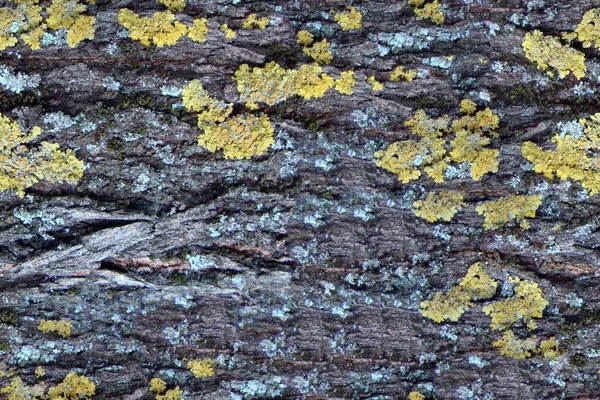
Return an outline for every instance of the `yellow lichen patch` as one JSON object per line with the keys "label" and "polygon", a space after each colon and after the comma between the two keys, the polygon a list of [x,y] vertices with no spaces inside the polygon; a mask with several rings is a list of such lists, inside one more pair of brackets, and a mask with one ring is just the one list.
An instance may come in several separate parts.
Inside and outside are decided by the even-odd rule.
{"label": "yellow lichen patch", "polygon": [[262,155],[274,142],[274,129],[270,122],[268,117],[264,114],[257,116],[250,114],[241,114],[225,120],[223,123],[216,125],[207,125],[204,129],[204,133],[198,137],[198,144],[212,152],[222,150],[225,157],[233,159],[248,159],[254,156]]}
{"label": "yellow lichen patch", "polygon": [[600,47],[600,8],[596,8],[588,11],[584,14],[574,33],[578,40],[581,41],[584,48],[590,48],[593,44],[596,48]]}
{"label": "yellow lichen patch", "polygon": [[118,16],[118,23],[131,32],[129,33],[132,40],[138,41],[144,45],[149,47],[153,42],[157,47],[162,47],[166,45],[174,45],[183,36],[187,33],[187,27],[179,21],[175,21],[175,17],[170,11],[158,12],[154,13],[151,17],[141,17],[127,8],[119,9]]}
{"label": "yellow lichen patch", "polygon": [[473,179],[477,181],[484,175],[489,172],[497,172],[499,161],[499,151],[495,149],[488,149],[484,147],[490,143],[490,139],[485,135],[498,136],[494,129],[498,128],[499,120],[498,116],[492,112],[489,108],[475,113],[476,107],[475,103],[469,100],[463,100],[461,103],[461,110],[465,115],[453,122],[452,128],[455,133],[455,137],[451,142],[452,150],[449,154],[453,162],[467,162],[471,163],[470,172]]}
{"label": "yellow lichen patch", "polygon": [[335,80],[335,90],[342,94],[349,95],[353,94],[356,81],[354,77],[354,71],[343,71],[340,75],[340,79]]}
{"label": "yellow lichen patch", "polygon": [[93,40],[95,35],[95,17],[80,15],[87,10],[87,6],[78,2],[77,0],[53,0],[51,6],[47,9],[48,17],[45,22],[50,29],[67,29],[67,41],[70,47],[74,47],[79,43],[86,39]]}
{"label": "yellow lichen patch", "polygon": [[184,10],[186,3],[185,5],[185,0],[159,0],[159,2],[166,6],[169,10],[173,11],[177,11],[180,12]]}
{"label": "yellow lichen patch", "polygon": [[248,15],[244,21],[243,20],[242,27],[245,29],[257,29],[264,30],[266,27],[269,21],[269,19],[265,17],[259,19],[255,13]]}
{"label": "yellow lichen patch", "polygon": [[560,356],[560,350],[558,344],[554,336],[549,339],[541,341],[540,346],[540,350],[544,358],[551,359],[555,359]]}
{"label": "yellow lichen patch", "polygon": [[198,112],[198,125],[202,130],[224,121],[233,112],[232,104],[224,102],[220,100],[212,98],[204,88],[199,80],[193,80],[182,90],[182,98],[185,108],[189,111],[194,111]]}
{"label": "yellow lichen patch", "polygon": [[[556,71],[561,79],[565,78],[568,74],[572,73],[578,80],[584,77],[586,72],[585,57],[583,53],[561,43],[559,39],[551,36],[546,36],[540,31],[536,30],[532,33],[527,33],[522,44],[523,49],[526,57],[537,65],[538,69],[545,70],[552,68]],[[549,76],[553,76],[552,71],[548,71]]]}
{"label": "yellow lichen patch", "polygon": [[306,47],[311,45],[312,44],[314,40],[314,36],[309,32],[305,30],[300,30],[297,34],[297,43],[298,43]]}
{"label": "yellow lichen patch", "polygon": [[206,41],[206,37],[208,30],[207,21],[205,17],[200,19],[195,19],[192,26],[187,28],[187,36],[192,40],[196,42],[203,43]]}
{"label": "yellow lichen patch", "polygon": [[314,59],[316,63],[323,64],[330,64],[333,59],[333,54],[330,48],[330,43],[325,38],[320,41],[316,42],[310,47],[304,47],[303,51],[309,56]]}
{"label": "yellow lichen patch", "polygon": [[403,66],[398,66],[391,72],[390,76],[390,80],[393,81],[397,81],[404,80],[408,82],[412,82],[415,77],[416,77],[417,73],[416,71],[412,70],[405,69]]}
{"label": "yellow lichen patch", "polygon": [[166,382],[159,378],[152,378],[150,382],[150,390],[154,392],[159,395],[165,392],[167,387]]}
{"label": "yellow lichen patch", "polygon": [[35,385],[31,387],[25,384],[20,377],[17,376],[12,379],[8,385],[1,388],[0,393],[2,395],[6,395],[6,397],[2,397],[3,399],[10,400],[25,400],[44,399],[44,388],[41,384]]}
{"label": "yellow lichen patch", "polygon": [[360,29],[362,25],[362,14],[354,7],[350,7],[348,11],[341,12],[334,14],[334,19],[340,26],[344,31],[349,30],[353,30]]}
{"label": "yellow lichen patch", "polygon": [[477,206],[476,210],[480,215],[484,215],[484,228],[488,230],[492,230],[500,228],[509,223],[518,222],[523,229],[528,229],[530,223],[524,218],[535,218],[536,209],[542,204],[542,198],[538,195],[510,195],[494,201],[489,201]]}
{"label": "yellow lichen patch", "polygon": [[436,0],[430,2],[425,4],[425,0],[409,0],[409,4],[413,6],[415,14],[418,20],[428,19],[438,25],[443,23],[445,18],[443,12],[441,8],[441,4]]}
{"label": "yellow lichen patch", "polygon": [[236,32],[233,29],[229,28],[227,24],[222,24],[219,28],[220,31],[224,33],[226,39],[231,39],[235,37],[236,36]]}
{"label": "yellow lichen patch", "polygon": [[425,400],[425,396],[423,395],[419,392],[415,391],[411,391],[408,396],[407,400]]}
{"label": "yellow lichen patch", "polygon": [[515,293],[513,297],[486,305],[483,309],[484,312],[492,317],[491,328],[495,330],[500,330],[507,329],[519,322],[525,323],[530,330],[535,329],[536,324],[533,318],[542,318],[544,309],[549,303],[544,297],[543,293],[537,283],[517,278],[509,277],[509,282],[515,285]]}
{"label": "yellow lichen patch", "polygon": [[37,149],[28,149],[25,145],[41,134],[41,129],[37,126],[33,128],[31,133],[22,132],[17,124],[0,113],[0,135],[2,139],[0,143],[0,191],[7,190],[15,190],[19,197],[24,197],[24,190],[43,179],[53,183],[64,181],[75,184],[83,175],[83,162],[77,159],[72,150],[60,151],[58,144],[42,141]]}
{"label": "yellow lichen patch", "polygon": [[61,383],[49,389],[48,394],[50,399],[63,400],[76,400],[91,399],[95,392],[95,384],[88,378],[84,376],[80,376],[77,374],[72,372],[67,375]]}
{"label": "yellow lichen patch", "polygon": [[490,277],[482,268],[480,263],[474,263],[468,270],[465,276],[458,285],[454,286],[446,294],[437,293],[432,300],[423,301],[420,305],[422,315],[438,323],[447,320],[456,322],[462,315],[466,311],[473,306],[472,301],[487,299],[494,296],[497,288],[497,282]]}
{"label": "yellow lichen patch", "polygon": [[42,366],[38,366],[37,368],[36,366],[35,372],[34,370],[36,378],[41,378],[45,375],[45,371],[43,367]]}
{"label": "yellow lichen patch", "polygon": [[168,390],[162,395],[158,395],[156,396],[156,400],[184,400],[183,393],[183,391],[178,387],[180,386],[177,386],[173,389]]}
{"label": "yellow lichen patch", "polygon": [[420,141],[408,140],[393,143],[385,149],[375,153],[374,160],[377,165],[397,175],[400,182],[407,183],[421,176],[421,167],[436,182],[443,182],[443,173],[447,166],[445,142],[441,137],[449,124],[446,117],[435,119],[429,118],[422,109],[415,113],[413,118],[405,122],[405,126],[410,127],[412,134],[421,137]]}
{"label": "yellow lichen patch", "polygon": [[414,205],[413,211],[415,215],[430,222],[434,222],[438,220],[450,221],[459,210],[462,209],[464,203],[463,200],[464,196],[461,192],[451,191],[442,191],[438,193],[429,193],[425,200],[421,200],[414,202],[413,207]]}
{"label": "yellow lichen patch", "polygon": [[523,143],[521,150],[524,157],[534,165],[533,171],[543,174],[548,178],[552,178],[556,175],[563,180],[570,179],[581,182],[582,186],[593,195],[600,190],[600,164],[597,157],[592,156],[600,151],[600,113],[593,115],[589,120],[583,119],[579,121],[583,129],[583,135],[557,135],[551,140],[557,144],[556,149],[545,151],[531,141]]}
{"label": "yellow lichen patch", "polygon": [[514,334],[512,330],[508,330],[503,334],[502,338],[494,342],[493,341],[493,346],[499,348],[501,354],[505,356],[517,359],[524,359],[529,358],[532,354],[536,352],[536,338],[535,336],[523,339],[517,338]]}
{"label": "yellow lichen patch", "polygon": [[211,359],[204,359],[200,360],[196,359],[187,361],[187,366],[190,371],[194,374],[195,378],[199,378],[210,377],[214,376],[215,371],[214,370],[215,361]]}
{"label": "yellow lichen patch", "polygon": [[42,319],[39,324],[38,328],[41,332],[45,333],[54,332],[58,333],[61,337],[69,337],[71,334],[72,325],[70,321],[64,320],[48,320]]}
{"label": "yellow lichen patch", "polygon": [[247,107],[251,109],[258,109],[258,103],[273,105],[286,100],[291,96],[298,95],[306,99],[322,97],[334,84],[334,78],[322,72],[322,68],[316,64],[304,64],[297,70],[286,70],[274,62],[269,62],[263,68],[257,67],[251,68],[246,64],[241,65],[234,74],[241,102],[245,102]]}
{"label": "yellow lichen patch", "polygon": [[43,35],[46,25],[42,23],[41,7],[37,5],[37,1],[24,1],[20,2],[16,2],[15,7],[0,7],[0,50],[4,50],[17,44],[17,35],[20,34],[22,39],[34,50],[39,49],[39,38]]}
{"label": "yellow lichen patch", "polygon": [[382,83],[378,82],[374,76],[371,76],[367,78],[367,84],[368,82],[371,86],[373,91],[381,91],[384,87]]}

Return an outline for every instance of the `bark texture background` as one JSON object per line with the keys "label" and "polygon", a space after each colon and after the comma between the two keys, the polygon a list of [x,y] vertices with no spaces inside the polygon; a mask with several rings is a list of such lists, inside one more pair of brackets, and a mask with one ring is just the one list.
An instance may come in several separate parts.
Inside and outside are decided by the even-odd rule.
{"label": "bark texture background", "polygon": [[[347,1],[189,1],[179,20],[207,17],[210,29],[206,44],[183,39],[173,46],[147,48],[131,40],[117,22],[117,9],[125,7],[146,15],[165,8],[155,1],[97,1],[87,13],[97,17],[96,38],[72,49],[59,41],[34,52],[21,43],[0,53],[0,66],[5,74],[0,93],[0,111],[24,127],[41,126],[44,139],[72,149],[87,165],[78,185],[40,183],[28,189],[24,200],[9,191],[0,192],[0,367],[35,383],[34,368],[43,365],[48,383],[56,383],[73,370],[94,380],[98,399],[151,399],[147,384],[155,376],[183,389],[189,399],[323,398],[398,399],[413,391],[438,399],[569,398],[600,398],[599,209],[598,196],[587,196],[578,183],[547,179],[533,172],[519,150],[526,139],[549,148],[558,126],[599,111],[600,53],[584,48],[589,72],[584,79],[551,79],[525,58],[521,46],[525,34],[536,29],[555,36],[574,29],[584,12],[600,4],[593,1],[442,0],[446,21],[440,26],[417,20],[407,1],[353,1],[364,17],[361,30],[342,32],[329,11],[343,11]],[[242,161],[228,160],[197,145],[196,117],[181,106],[180,89],[197,78],[214,97],[235,103],[238,94],[232,76],[240,64],[261,65],[272,60],[289,69],[310,61],[295,40],[300,28],[318,32],[334,45],[334,62],[324,69],[333,75],[352,68],[359,83],[352,97],[331,91],[321,99],[307,101],[296,97],[266,110],[276,129],[276,142],[264,156]],[[467,97],[500,115],[500,137],[491,144],[500,150],[500,170],[475,183],[462,167],[441,185],[425,177],[406,185],[373,163],[373,154],[389,143],[410,137],[403,123],[421,108],[431,115],[458,115],[458,103]],[[535,334],[540,338],[557,337],[563,354],[553,362],[536,355],[523,361],[502,356],[491,344],[500,337],[478,304],[455,323],[437,324],[419,314],[419,303],[457,283],[471,264],[481,261],[496,280],[506,281],[508,274],[538,282],[549,302]],[[543,195],[543,202],[527,231],[514,226],[486,232],[474,206],[513,193]],[[413,215],[412,204],[434,188],[464,190],[468,204],[451,222],[431,224]],[[236,38],[226,41],[217,29],[223,22],[236,29],[251,11],[271,19],[266,30],[239,30]],[[213,378],[195,379],[182,360],[209,357],[218,361]],[[71,320],[74,334],[66,339],[37,330],[41,318]],[[410,66],[421,74],[414,82],[388,82],[387,75],[397,65]],[[375,93],[365,79],[372,74],[386,85]],[[26,83],[22,91],[14,89],[17,78]],[[0,377],[0,387],[11,380]]]}

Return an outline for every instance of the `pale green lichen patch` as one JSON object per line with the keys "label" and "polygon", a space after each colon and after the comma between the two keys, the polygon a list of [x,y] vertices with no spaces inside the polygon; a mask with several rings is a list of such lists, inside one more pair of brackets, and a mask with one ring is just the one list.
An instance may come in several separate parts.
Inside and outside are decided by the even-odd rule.
{"label": "pale green lichen patch", "polygon": [[434,222],[439,220],[450,221],[454,216],[464,205],[464,196],[461,192],[453,191],[442,191],[438,193],[429,193],[426,198],[427,199],[416,201],[414,204],[413,213],[417,216],[430,222]]}
{"label": "pale green lichen patch", "polygon": [[594,115],[589,119],[580,119],[580,124],[583,128],[583,134],[557,134],[552,140],[556,145],[556,150],[544,150],[532,142],[523,143],[521,150],[524,157],[534,165],[533,170],[549,178],[556,176],[563,180],[570,179],[581,182],[582,186],[593,195],[600,190],[600,168],[597,157],[593,155],[600,151],[600,113]]}
{"label": "pale green lichen patch", "polygon": [[488,230],[498,229],[509,223],[519,223],[522,229],[529,229],[529,222],[524,218],[535,218],[537,208],[542,204],[542,198],[538,195],[510,195],[494,201],[489,201],[477,206],[476,211],[485,218],[484,223],[484,228]]}
{"label": "pale green lichen patch", "polygon": [[[558,38],[544,35],[541,31],[536,30],[532,33],[527,33],[522,44],[523,49],[527,58],[536,64],[539,69],[546,71],[550,68],[554,69],[558,74],[561,80],[571,73],[579,80],[586,74],[585,57],[583,53],[567,45],[562,44]],[[548,71],[549,76],[553,76],[553,71]]]}
{"label": "pale green lichen patch", "polygon": [[461,280],[459,284],[453,287],[446,293],[437,293],[432,300],[423,301],[420,305],[422,315],[438,323],[447,320],[456,322],[462,315],[466,311],[473,306],[473,301],[492,298],[495,294],[497,289],[497,282],[488,275],[482,267],[480,263],[475,263],[469,268],[465,277]]}
{"label": "pale green lichen patch", "polygon": [[35,126],[30,133],[22,132],[16,122],[12,122],[0,113],[0,134],[3,138],[0,142],[0,190],[15,190],[20,197],[24,197],[24,190],[38,182],[44,180],[55,183],[64,181],[75,184],[83,176],[83,162],[77,159],[72,150],[61,151],[58,144],[42,141],[37,149],[29,149],[25,145],[41,134],[41,129]]}

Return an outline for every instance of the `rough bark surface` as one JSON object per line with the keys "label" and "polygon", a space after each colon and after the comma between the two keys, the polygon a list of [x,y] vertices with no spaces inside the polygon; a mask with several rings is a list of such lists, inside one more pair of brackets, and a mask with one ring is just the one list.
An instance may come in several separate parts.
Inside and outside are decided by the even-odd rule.
{"label": "rough bark surface", "polygon": [[[524,56],[521,44],[526,33],[538,29],[555,36],[574,29],[585,11],[599,5],[593,1],[442,1],[446,19],[442,25],[418,20],[407,1],[353,1],[363,15],[362,29],[345,32],[332,20],[331,11],[343,11],[346,1],[189,1],[179,20],[207,17],[210,30],[206,44],[182,39],[174,46],[146,47],[130,39],[117,21],[117,9],[125,7],[146,15],[165,8],[156,1],[97,1],[87,13],[97,17],[96,38],[71,49],[65,44],[50,44],[34,52],[21,43],[0,53],[0,66],[40,82],[17,93],[6,84],[0,87],[0,112],[26,127],[40,125],[43,139],[74,150],[87,167],[78,185],[38,183],[21,199],[12,191],[0,192],[0,368],[33,385],[35,367],[44,366],[47,384],[56,384],[73,370],[94,380],[98,399],[151,399],[149,379],[160,376],[170,387],[179,386],[190,399],[327,398],[400,399],[417,390],[429,399],[600,398],[599,197],[586,195],[579,183],[548,179],[533,172],[519,150],[526,139],[549,149],[558,125],[599,112],[600,56],[597,50],[574,46],[587,54],[587,78],[551,79]],[[241,63],[259,66],[272,60],[289,69],[311,61],[296,42],[296,32],[309,27],[334,45],[334,61],[324,70],[333,75],[352,68],[358,82],[352,97],[331,91],[322,98],[307,101],[297,97],[265,110],[276,128],[276,142],[264,155],[248,160],[228,160],[197,145],[196,116],[183,108],[177,91],[197,78],[214,97],[236,103],[238,94],[232,75]],[[403,123],[421,108],[431,115],[457,115],[461,99],[470,98],[500,115],[499,135],[490,146],[500,149],[500,169],[476,182],[463,173],[437,185],[426,176],[405,185],[373,162],[373,153],[390,143],[410,137]],[[492,343],[500,337],[479,302],[457,322],[436,323],[420,315],[420,303],[456,284],[474,262],[483,262],[491,276],[505,283],[509,275],[538,282],[549,302],[534,334],[540,339],[557,338],[562,354],[553,361],[536,354],[524,361],[502,356]],[[487,232],[475,206],[511,193],[543,195],[543,202],[527,231],[513,225]],[[430,223],[413,215],[413,202],[438,189],[463,190],[467,205],[451,222]],[[236,38],[227,41],[217,29],[223,22],[236,29],[251,11],[271,19],[266,30],[238,30]],[[183,359],[210,358],[218,361],[213,377],[195,379]],[[74,325],[69,338],[38,331],[40,319],[67,319]],[[389,72],[400,63],[421,72],[413,82],[388,82]],[[365,79],[373,75],[386,85],[375,93]],[[493,300],[508,297],[506,283]]]}

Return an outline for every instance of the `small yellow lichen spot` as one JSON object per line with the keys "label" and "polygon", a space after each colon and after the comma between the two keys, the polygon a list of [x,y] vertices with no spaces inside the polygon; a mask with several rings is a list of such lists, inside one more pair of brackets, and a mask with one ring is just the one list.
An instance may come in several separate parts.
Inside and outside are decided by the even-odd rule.
{"label": "small yellow lichen spot", "polygon": [[299,95],[305,99],[308,100],[312,98],[320,98],[324,96],[326,92],[334,86],[334,78],[324,73],[319,65],[315,64],[303,64],[297,72],[297,74],[294,79],[293,88],[294,93]]}
{"label": "small yellow lichen spot", "polygon": [[472,101],[468,99],[463,99],[460,104],[460,108],[461,112],[467,115],[471,115],[475,113],[477,108],[477,104]]}
{"label": "small yellow lichen spot", "polygon": [[408,396],[407,400],[425,400],[425,396],[423,395],[419,392],[415,391],[411,391]]}
{"label": "small yellow lichen spot", "polygon": [[490,277],[482,268],[480,263],[474,263],[468,270],[465,276],[458,285],[454,286],[445,294],[437,293],[432,300],[423,301],[420,305],[422,315],[438,323],[447,320],[456,322],[462,315],[466,311],[473,306],[473,301],[488,299],[495,295],[497,288],[497,282]]}
{"label": "small yellow lichen spot", "polygon": [[178,387],[180,386],[177,386],[173,389],[168,390],[163,394],[165,395],[158,395],[156,396],[156,400],[184,400],[183,393],[183,391]]}
{"label": "small yellow lichen spot", "polygon": [[37,378],[41,378],[45,375],[45,371],[43,367],[41,366],[37,366],[35,370],[35,375]]}
{"label": "small yellow lichen spot", "polygon": [[225,120],[222,124],[208,125],[204,127],[204,133],[198,137],[198,144],[212,152],[222,150],[225,157],[232,159],[248,159],[254,156],[262,155],[274,142],[274,129],[270,122],[268,117],[264,114],[257,116],[249,114],[241,114]]}
{"label": "small yellow lichen spot", "polygon": [[446,115],[440,118],[434,119],[426,115],[425,111],[421,109],[416,112],[413,117],[405,122],[405,126],[410,128],[412,134],[423,138],[435,139],[442,136],[448,128],[449,120]]}
{"label": "small yellow lichen spot", "polygon": [[72,372],[67,375],[61,383],[49,389],[48,394],[51,399],[63,400],[78,399],[91,399],[95,392],[95,384],[88,378],[84,376],[80,376],[77,374]]}
{"label": "small yellow lichen spot", "polygon": [[309,32],[305,30],[300,30],[297,35],[297,43],[298,43],[306,47],[311,45],[313,43],[314,39],[314,35],[313,35]]}
{"label": "small yellow lichen spot", "polygon": [[211,359],[204,359],[200,360],[197,359],[193,360],[188,360],[187,365],[188,369],[193,373],[196,378],[201,378],[214,376],[215,371],[214,370],[215,361]]}
{"label": "small yellow lichen spot", "polygon": [[[526,33],[522,46],[526,57],[537,65],[538,69],[546,70],[550,67],[557,71],[560,78],[565,78],[568,74],[572,73],[578,80],[584,77],[586,72],[585,57],[583,53],[561,43],[559,39],[551,36],[546,36],[540,31],[534,29],[534,33]],[[551,71],[547,71],[549,75],[553,75]]]}
{"label": "small yellow lichen spot", "polygon": [[541,341],[540,346],[540,350],[544,358],[551,359],[557,359],[560,355],[560,351],[557,340],[553,336],[549,339]]}
{"label": "small yellow lichen spot", "polygon": [[421,200],[414,202],[413,207],[414,205],[413,211],[415,215],[430,222],[435,222],[439,220],[450,221],[454,216],[464,205],[464,197],[461,192],[451,191],[442,191],[438,193],[429,193],[425,200]]}
{"label": "small yellow lichen spot", "polygon": [[303,51],[309,56],[314,59],[316,63],[323,64],[330,64],[333,59],[333,54],[330,48],[330,44],[326,39],[322,39],[322,40],[313,44],[312,47],[304,47]]}
{"label": "small yellow lichen spot", "polygon": [[242,27],[245,29],[257,29],[264,30],[266,27],[269,21],[269,19],[265,17],[259,19],[255,13],[248,15],[244,21],[243,20]]}
{"label": "small yellow lichen spot", "polygon": [[152,378],[150,382],[150,390],[159,395],[165,392],[167,387],[166,382],[159,378]]}
{"label": "small yellow lichen spot", "polygon": [[394,69],[390,75],[390,80],[395,81],[397,81],[404,80],[408,82],[412,82],[415,77],[416,77],[417,73],[415,70],[408,70],[403,67],[404,66],[399,66]]}
{"label": "small yellow lichen spot", "polygon": [[370,76],[369,78],[368,76],[367,83],[368,83],[372,86],[372,90],[375,91],[381,91],[384,87],[382,83],[378,82],[374,76]]}
{"label": "small yellow lichen spot", "polygon": [[573,35],[575,35],[579,41],[583,42],[583,48],[590,48],[593,44],[596,48],[600,47],[600,8],[594,8],[596,9],[591,9],[584,14]]}
{"label": "small yellow lichen spot", "polygon": [[428,19],[438,25],[442,24],[445,18],[443,12],[441,8],[441,4],[436,0],[425,4],[424,0],[410,0],[409,3],[415,7],[414,10],[418,20]]}
{"label": "small yellow lichen spot", "polygon": [[184,10],[186,3],[185,5],[185,0],[159,0],[159,2],[166,6],[169,10],[173,11],[177,11],[180,12]]}
{"label": "small yellow lichen spot", "polygon": [[356,83],[354,76],[354,71],[343,71],[340,75],[340,79],[335,81],[335,90],[342,94],[348,95],[352,95],[354,91],[354,87]]}
{"label": "small yellow lichen spot", "polygon": [[348,11],[340,12],[335,14],[334,17],[336,21],[344,31],[351,30],[360,29],[362,25],[362,14],[354,7],[350,7]]}
{"label": "small yellow lichen spot", "polygon": [[58,333],[61,337],[69,337],[71,334],[72,325],[70,321],[64,320],[48,320],[42,319],[38,327],[39,330],[44,333],[54,332]]}
{"label": "small yellow lichen spot", "polygon": [[93,40],[95,36],[95,17],[87,16],[79,16],[75,21],[68,31],[67,36],[67,41],[70,47],[75,47],[79,43],[86,39]]}
{"label": "small yellow lichen spot", "polygon": [[141,17],[128,9],[124,8],[119,10],[118,15],[118,23],[128,30],[129,30],[131,39],[139,42],[146,46],[150,46],[151,42],[160,47],[167,45],[174,45],[183,36],[187,33],[187,27],[179,21],[175,21],[175,17],[170,11],[158,12],[154,13],[151,17]]}
{"label": "small yellow lichen spot", "polygon": [[536,350],[536,337],[534,336],[530,338],[522,339],[516,337],[511,329],[503,334],[502,338],[494,342],[493,341],[493,346],[499,348],[501,354],[505,356],[517,359],[525,359],[530,357]]}
{"label": "small yellow lichen spot", "polygon": [[549,303],[544,297],[542,292],[537,283],[516,278],[509,277],[509,283],[515,284],[515,294],[513,297],[486,305],[483,309],[484,312],[492,317],[491,328],[495,330],[500,330],[507,329],[518,322],[522,322],[526,324],[530,330],[535,329],[536,325],[533,318],[542,318],[544,309]]}
{"label": "small yellow lichen spot", "polygon": [[224,33],[226,39],[231,39],[235,37],[236,36],[236,32],[233,29],[229,28],[227,24],[222,24],[219,29],[221,31]]}
{"label": "small yellow lichen spot", "polygon": [[207,19],[203,18],[201,19],[195,19],[192,26],[187,28],[187,36],[192,40],[196,42],[203,43],[206,41],[206,36],[208,32]]}
{"label": "small yellow lichen spot", "polygon": [[493,230],[498,229],[509,223],[518,222],[524,230],[529,226],[524,218],[535,218],[536,211],[542,202],[542,197],[538,195],[510,195],[494,201],[486,202],[476,207],[477,213],[484,216],[484,228],[487,230]]}

